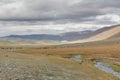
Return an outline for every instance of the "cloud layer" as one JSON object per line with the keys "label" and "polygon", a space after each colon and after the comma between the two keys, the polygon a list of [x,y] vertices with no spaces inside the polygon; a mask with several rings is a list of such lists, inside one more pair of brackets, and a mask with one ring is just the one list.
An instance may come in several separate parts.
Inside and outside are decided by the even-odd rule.
{"label": "cloud layer", "polygon": [[[3,32],[2,34],[14,33],[14,31],[18,32],[18,31],[22,32],[27,33],[30,31],[31,31],[31,33],[47,33],[45,32],[51,33],[58,32],[82,29],[87,28],[93,28],[94,26],[99,27],[97,26],[102,26],[115,24],[119,24],[120,18],[120,0],[0,0],[0,29],[1,27],[0,31]],[[3,30],[4,29],[9,30],[6,32],[1,30]],[[45,28],[44,31],[42,26],[46,27]],[[77,29],[76,28],[74,25],[77,25]],[[91,26],[86,26],[86,25],[90,25]],[[13,28],[14,26],[14,30],[13,32]],[[39,31],[35,31],[38,30],[40,30],[40,32]],[[9,29],[12,28],[12,30]],[[37,29],[36,27],[37,25]],[[35,28],[36,30],[34,30]]]}

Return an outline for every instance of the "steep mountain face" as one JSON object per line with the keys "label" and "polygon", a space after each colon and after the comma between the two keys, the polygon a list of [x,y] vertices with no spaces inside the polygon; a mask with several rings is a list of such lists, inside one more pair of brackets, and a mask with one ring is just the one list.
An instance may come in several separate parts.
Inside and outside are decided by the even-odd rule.
{"label": "steep mountain face", "polygon": [[97,32],[98,31],[99,32],[100,30],[100,33],[87,39],[83,40],[79,40],[71,42],[72,43],[77,43],[90,42],[103,40],[108,39],[111,37],[111,38],[116,36],[119,37],[120,29],[120,25],[116,25],[114,26],[103,28],[102,29],[95,31]]}
{"label": "steep mountain face", "polygon": [[105,31],[112,29],[112,28],[116,26],[111,26],[109,27],[110,26],[99,29],[95,31],[88,30],[77,32],[70,32],[62,33],[60,34],[63,39],[66,40],[82,40],[87,39],[91,37],[95,36]]}
{"label": "steep mountain face", "polygon": [[107,39],[119,33],[120,33],[120,25],[116,25],[118,26],[113,26],[109,29],[102,32],[97,35],[90,38],[90,39],[97,40],[102,40]]}

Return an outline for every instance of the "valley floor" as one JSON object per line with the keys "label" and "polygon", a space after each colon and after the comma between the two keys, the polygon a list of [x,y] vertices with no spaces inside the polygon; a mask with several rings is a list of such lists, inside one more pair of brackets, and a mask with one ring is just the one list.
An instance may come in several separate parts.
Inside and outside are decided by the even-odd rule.
{"label": "valley floor", "polygon": [[[0,80],[120,80],[120,78],[117,77],[112,74],[106,72],[99,69],[94,66],[94,61],[98,61],[105,62],[109,63],[116,71],[119,71],[120,70],[119,65],[120,67],[120,61],[119,63],[120,57],[120,52],[119,47],[120,45],[111,45],[113,46],[109,46],[87,47],[79,47],[69,48],[65,48],[55,47],[57,48],[50,47],[48,48],[44,47],[42,48],[38,46],[36,47],[27,47],[19,48],[11,47],[13,48],[4,47],[6,48],[1,48],[0,57]],[[71,59],[71,57],[72,57],[76,55],[81,55],[81,61],[79,61]],[[111,60],[111,58],[113,59],[115,60]],[[105,58],[110,58],[108,59]]]}

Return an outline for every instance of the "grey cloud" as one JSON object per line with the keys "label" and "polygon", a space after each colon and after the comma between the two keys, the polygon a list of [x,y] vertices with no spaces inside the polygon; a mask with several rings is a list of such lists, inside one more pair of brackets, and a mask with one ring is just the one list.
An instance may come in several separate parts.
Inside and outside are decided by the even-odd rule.
{"label": "grey cloud", "polygon": [[[2,7],[0,11],[0,20],[7,21],[11,21],[11,20],[15,21],[19,20],[17,21],[42,21],[61,22],[59,21],[66,22],[76,22],[87,21],[89,20],[89,18],[101,15],[107,14],[108,12],[110,13],[114,13],[119,15],[120,8],[120,1],[118,0],[85,0],[79,0],[75,3],[72,3],[75,1],[71,0],[38,0],[5,0],[1,0],[1,2],[0,3],[4,5],[0,7]],[[9,16],[8,14],[9,12]],[[88,17],[88,20],[87,19]]]}
{"label": "grey cloud", "polygon": [[[118,24],[120,20],[120,0],[0,0],[0,33],[4,35],[13,33],[14,34],[21,33],[25,34],[32,33],[54,33],[68,31],[77,30],[81,29],[82,30],[90,28],[90,29],[97,28],[94,26],[100,26],[107,25]],[[90,27],[86,27],[85,23],[86,24],[91,26]],[[101,17],[102,15],[103,17],[99,19],[98,17]],[[107,15],[110,15],[108,18]],[[75,23],[76,25],[76,26],[74,25]],[[42,27],[44,26],[45,28]],[[117,16],[119,17],[116,17]],[[58,25],[60,26],[57,26]]]}

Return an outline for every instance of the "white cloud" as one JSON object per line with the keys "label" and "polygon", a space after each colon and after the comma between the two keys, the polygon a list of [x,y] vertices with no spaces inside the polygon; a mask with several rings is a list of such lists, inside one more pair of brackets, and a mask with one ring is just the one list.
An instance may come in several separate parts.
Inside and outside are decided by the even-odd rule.
{"label": "white cloud", "polygon": [[105,15],[97,16],[96,18],[97,20],[101,20],[102,22],[102,20],[109,21],[113,22],[118,23],[120,22],[120,16],[116,14],[107,14]]}
{"label": "white cloud", "polygon": [[77,23],[79,24],[74,23],[64,24],[54,24],[44,25],[38,24],[32,25],[22,24],[24,25],[18,24],[13,24],[7,23],[6,26],[1,24],[0,27],[0,32],[1,30],[0,34],[1,32],[0,36],[10,35],[13,34],[17,34],[21,35],[26,34],[56,34],[64,32],[75,31],[89,30],[89,29],[93,30],[97,29],[101,27],[104,27],[104,25],[99,25],[87,24],[83,24]]}

